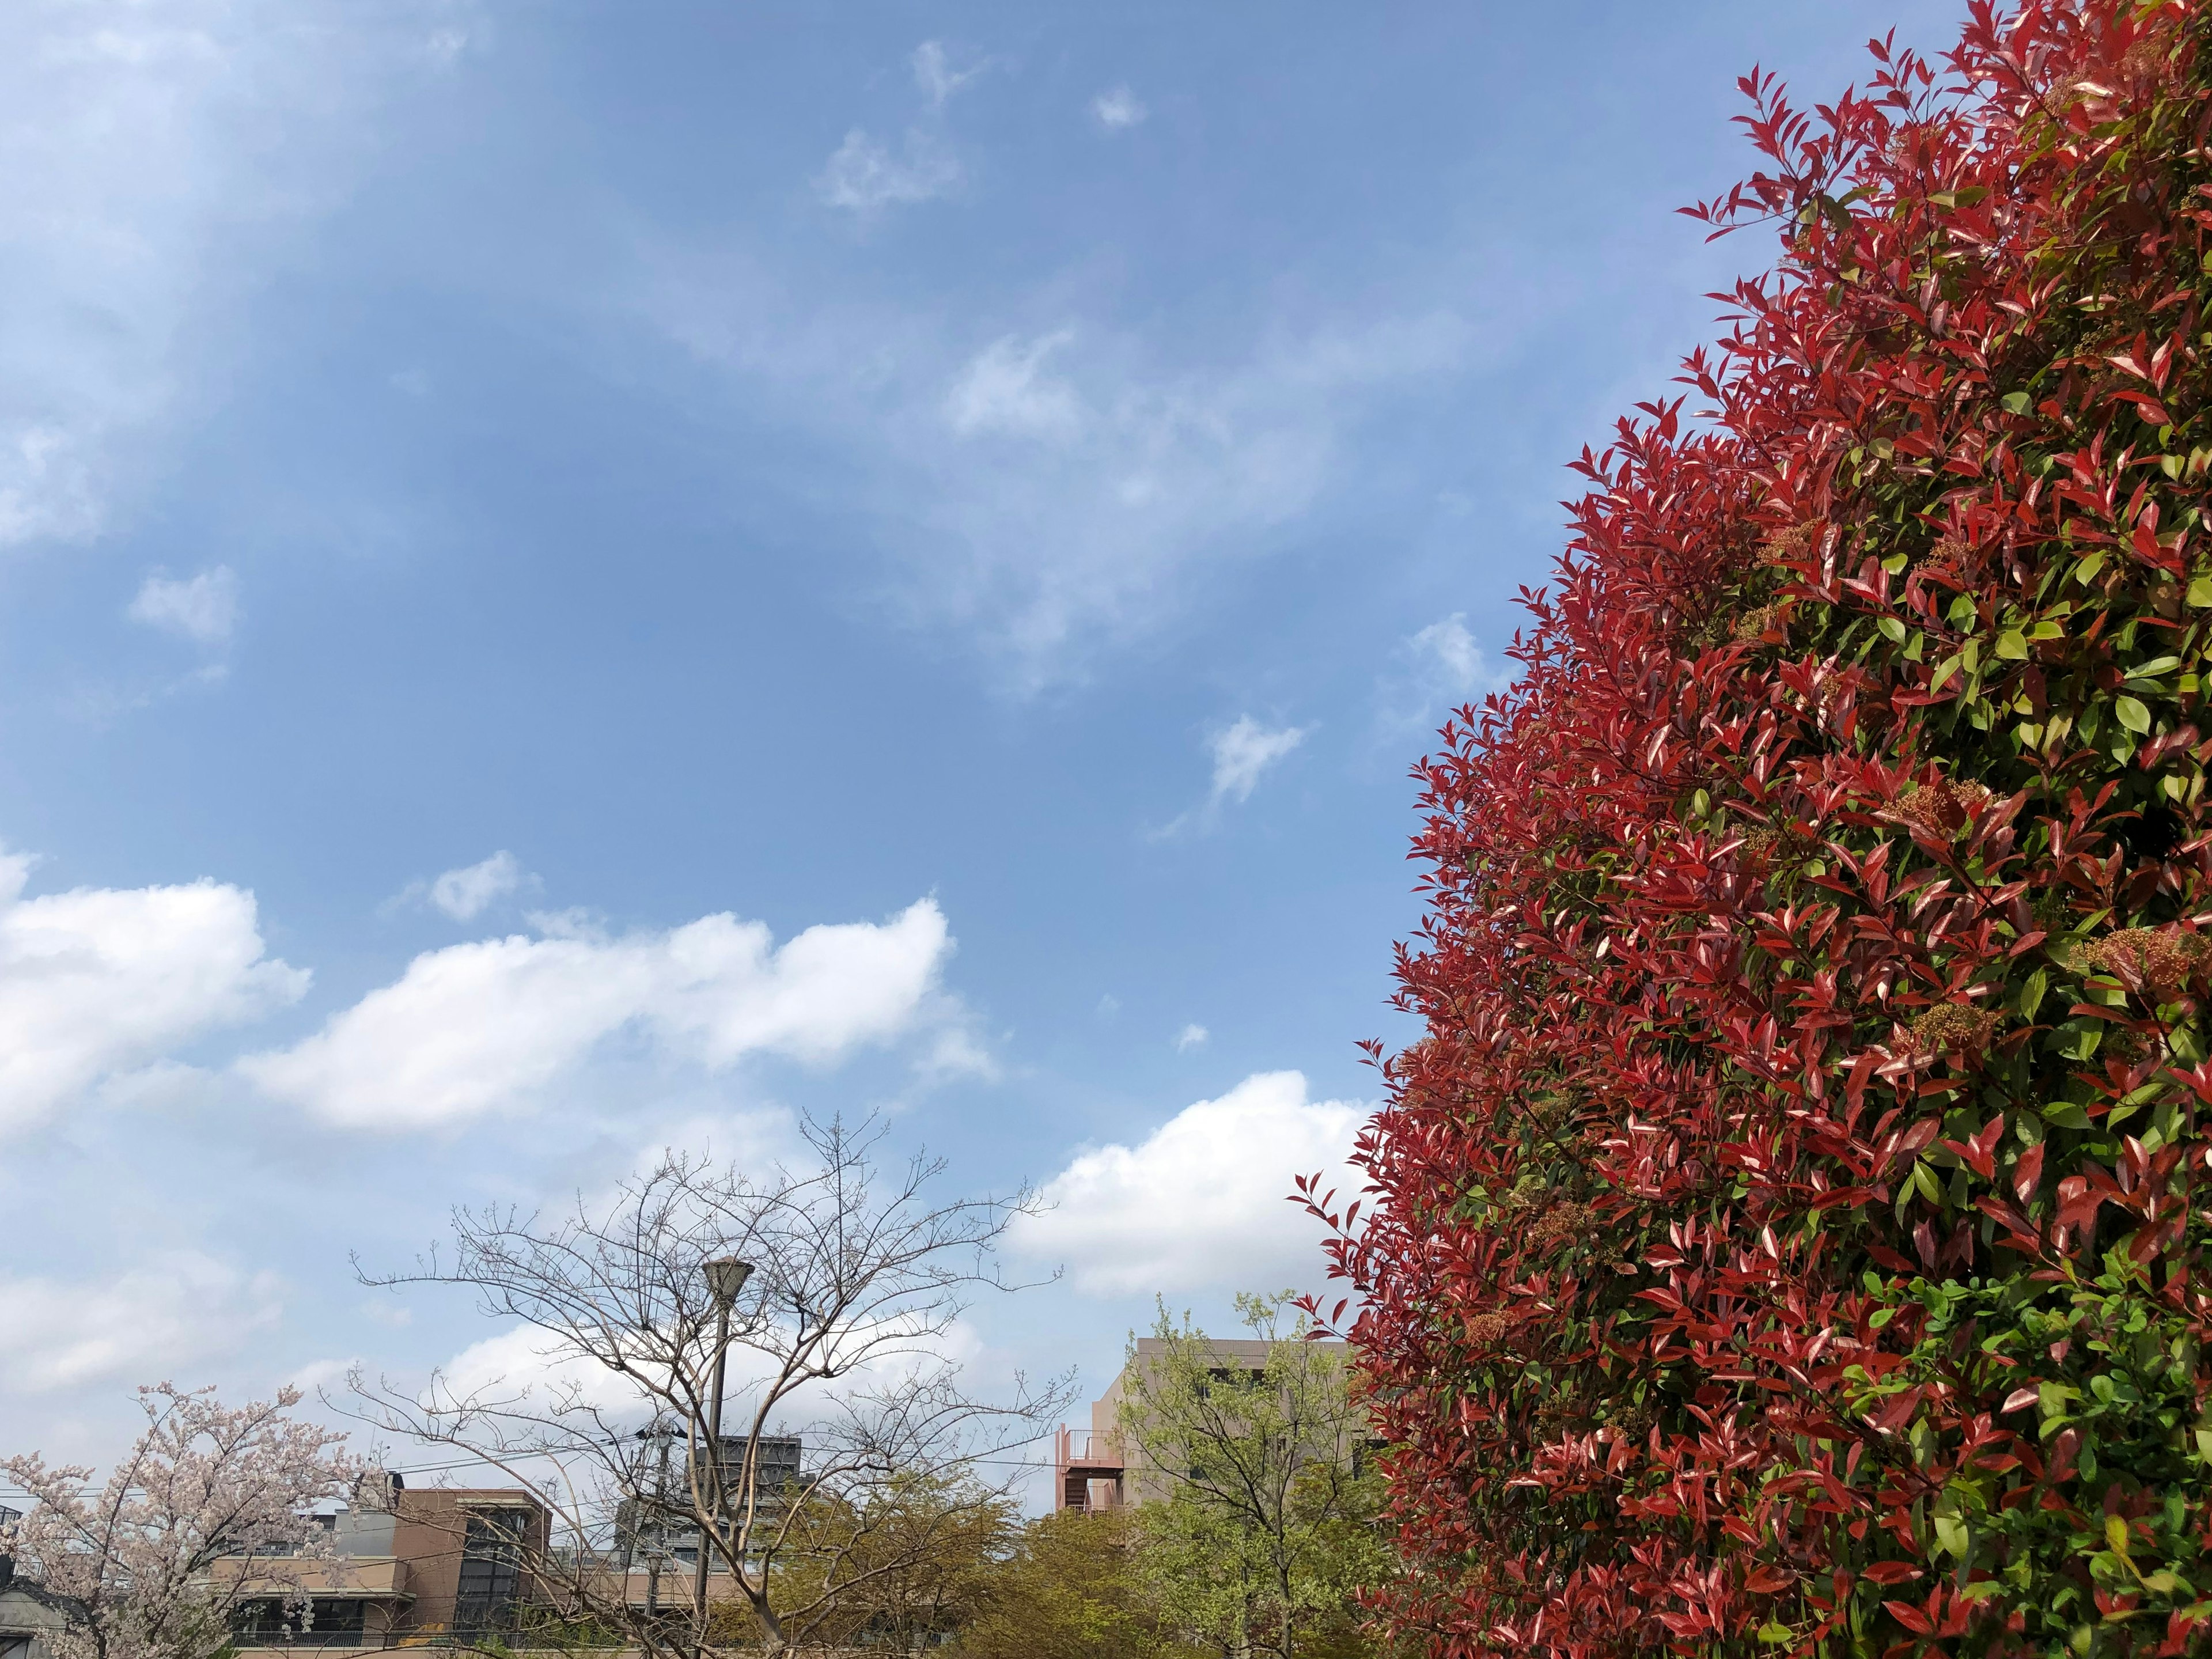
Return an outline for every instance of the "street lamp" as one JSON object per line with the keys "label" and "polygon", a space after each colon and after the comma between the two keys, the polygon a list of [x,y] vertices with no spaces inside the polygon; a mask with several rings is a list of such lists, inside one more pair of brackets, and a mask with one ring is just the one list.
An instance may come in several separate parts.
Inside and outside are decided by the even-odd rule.
{"label": "street lamp", "polygon": [[[752,1264],[732,1257],[713,1259],[702,1263],[702,1272],[718,1311],[708,1437],[713,1474],[708,1488],[711,1494],[714,1536],[720,1540],[723,1507],[720,1430],[730,1314],[734,1303],[754,1270]],[[699,1659],[707,1626],[708,1586],[710,1560],[707,1532],[702,1528],[695,1575],[695,1634],[694,1659]]]}

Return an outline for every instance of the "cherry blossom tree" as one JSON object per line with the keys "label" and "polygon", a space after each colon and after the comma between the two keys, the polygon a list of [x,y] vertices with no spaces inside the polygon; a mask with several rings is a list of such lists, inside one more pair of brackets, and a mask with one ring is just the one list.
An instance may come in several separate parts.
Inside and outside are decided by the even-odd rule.
{"label": "cherry blossom tree", "polygon": [[244,1600],[299,1599],[306,1565],[328,1550],[311,1511],[314,1501],[342,1491],[358,1467],[338,1449],[345,1436],[287,1416],[302,1396],[295,1388],[237,1408],[223,1407],[209,1389],[183,1390],[166,1382],[138,1390],[148,1427],[96,1492],[90,1467],[49,1464],[37,1453],[0,1459],[0,1472],[33,1500],[27,1514],[0,1528],[0,1553],[14,1558],[14,1588],[60,1617],[47,1641],[58,1659],[208,1659],[230,1644],[232,1616]]}

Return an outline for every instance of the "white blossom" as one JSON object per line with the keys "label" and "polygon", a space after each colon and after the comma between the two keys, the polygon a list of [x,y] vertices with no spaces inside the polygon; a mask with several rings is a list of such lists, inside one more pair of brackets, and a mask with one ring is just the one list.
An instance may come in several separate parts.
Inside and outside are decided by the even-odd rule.
{"label": "white blossom", "polygon": [[61,1616],[63,1625],[47,1638],[57,1659],[210,1659],[231,1643],[231,1618],[242,1601],[267,1598],[301,1601],[302,1565],[329,1551],[311,1506],[343,1489],[356,1466],[337,1449],[345,1436],[287,1417],[301,1395],[287,1387],[271,1401],[225,1408],[205,1389],[187,1392],[167,1382],[138,1390],[149,1427],[95,1494],[89,1467],[48,1465],[37,1453],[0,1459],[0,1472],[34,1500],[27,1514],[0,1528],[0,1553],[15,1558],[15,1587]]}

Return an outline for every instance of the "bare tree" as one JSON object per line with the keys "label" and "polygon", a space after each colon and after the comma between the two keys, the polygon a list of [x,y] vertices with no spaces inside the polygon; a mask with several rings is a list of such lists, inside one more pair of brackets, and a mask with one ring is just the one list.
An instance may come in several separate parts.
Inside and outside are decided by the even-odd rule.
{"label": "bare tree", "polygon": [[[1071,1393],[1066,1378],[989,1403],[967,1392],[946,1348],[972,1293],[1012,1288],[995,1268],[994,1250],[1014,1217],[1034,1209],[1034,1195],[945,1200],[933,1194],[942,1164],[920,1156],[887,1174],[876,1163],[881,1126],[806,1125],[816,1168],[753,1176],[674,1151],[605,1199],[548,1220],[509,1211],[457,1212],[452,1253],[434,1252],[407,1273],[362,1276],[370,1285],[453,1285],[474,1290],[486,1315],[520,1321],[539,1334],[538,1374],[466,1389],[440,1374],[419,1394],[354,1377],[357,1413],[383,1429],[471,1454],[529,1491],[553,1516],[561,1545],[528,1564],[540,1599],[554,1617],[614,1632],[650,1656],[709,1651],[754,1632],[770,1654],[811,1638],[875,1583],[912,1568],[912,1552],[946,1529],[913,1528],[897,1498],[918,1475],[942,1482],[980,1511],[1001,1502],[1011,1478],[988,1478],[1005,1450],[1033,1441]],[[696,1544],[725,1597],[750,1613],[744,1632],[712,1613],[704,1571],[686,1586],[688,1609],[662,1608],[660,1571]],[[728,1413],[717,1397],[723,1334],[732,1361]]]}
{"label": "bare tree", "polygon": [[50,1466],[36,1453],[0,1459],[0,1471],[33,1499],[33,1508],[0,1529],[0,1555],[14,1558],[12,1584],[58,1619],[47,1644],[61,1659],[207,1659],[231,1644],[233,1616],[246,1601],[302,1601],[322,1549],[312,1504],[343,1489],[356,1466],[336,1450],[346,1437],[286,1416],[302,1396],[289,1387],[270,1401],[228,1409],[207,1390],[185,1391],[166,1382],[138,1390],[149,1426],[95,1493],[85,1466]]}

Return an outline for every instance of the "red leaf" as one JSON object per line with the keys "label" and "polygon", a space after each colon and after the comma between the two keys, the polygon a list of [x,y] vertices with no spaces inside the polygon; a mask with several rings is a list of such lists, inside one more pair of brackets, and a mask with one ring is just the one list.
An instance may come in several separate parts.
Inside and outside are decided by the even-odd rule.
{"label": "red leaf", "polygon": [[2030,1200],[2039,1188],[2044,1157],[2044,1144],[2039,1142],[2026,1149],[2016,1163],[2012,1174],[2012,1183],[2015,1194],[2024,1206]]}
{"label": "red leaf", "polygon": [[1917,1609],[1908,1604],[1893,1601],[1885,1601],[1881,1605],[1899,1623],[1915,1634],[1927,1636],[1933,1629],[1933,1623]]}

